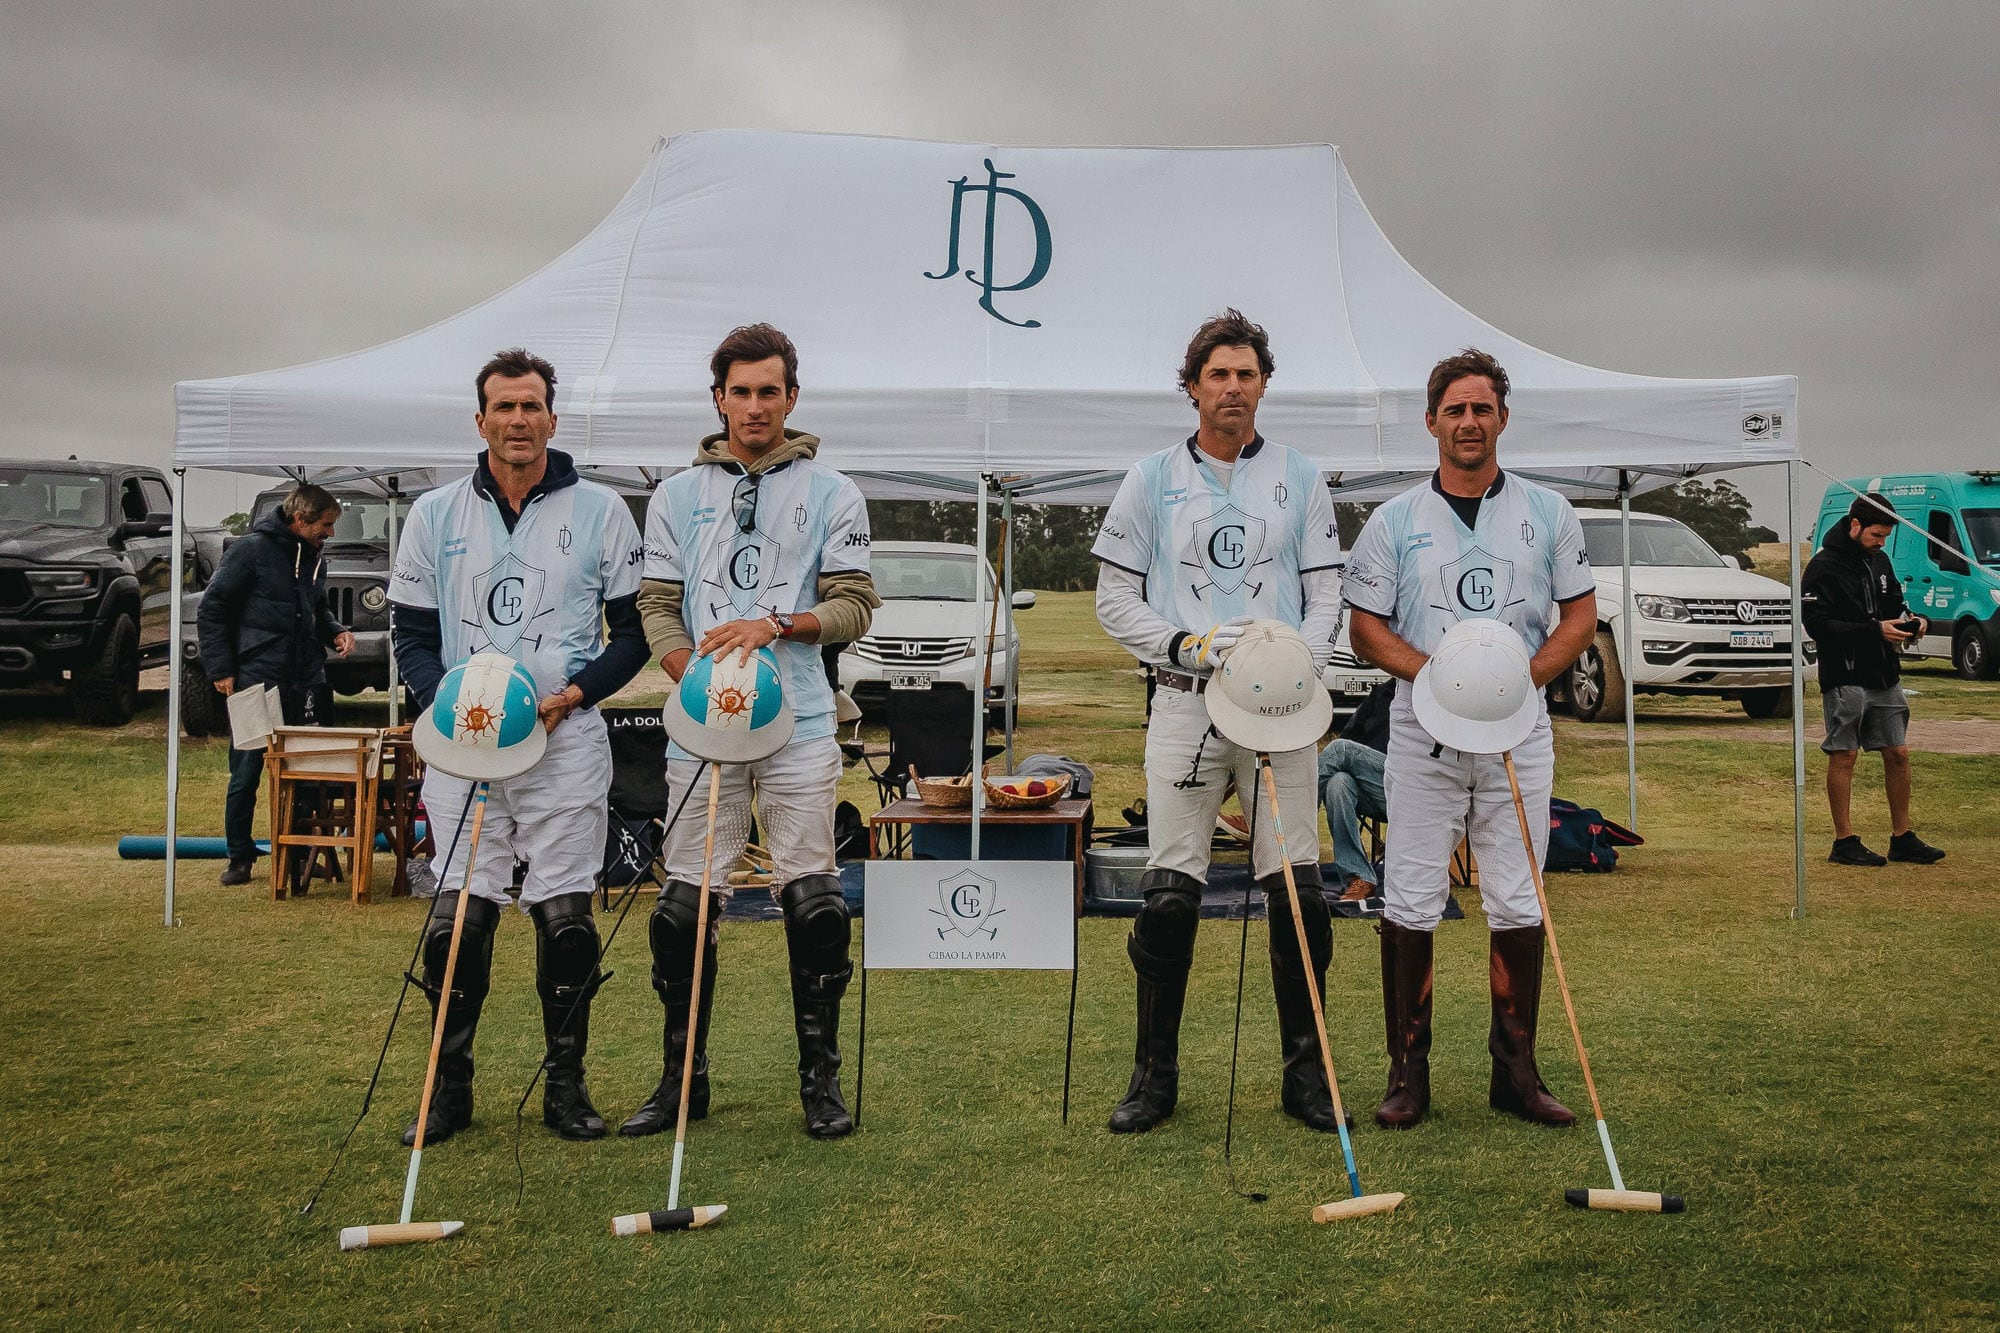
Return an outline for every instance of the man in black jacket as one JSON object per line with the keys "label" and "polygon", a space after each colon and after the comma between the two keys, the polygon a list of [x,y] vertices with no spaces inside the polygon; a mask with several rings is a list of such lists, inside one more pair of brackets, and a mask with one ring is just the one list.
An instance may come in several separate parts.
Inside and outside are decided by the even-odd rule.
{"label": "man in black jacket", "polygon": [[[1804,572],[1802,582],[1804,627],[1818,646],[1818,668],[1827,733],[1821,747],[1829,756],[1827,788],[1836,837],[1828,860],[1842,865],[1879,866],[1890,860],[1928,865],[1946,854],[1922,841],[1912,829],[1909,814],[1911,775],[1906,735],[1909,709],[1899,683],[1901,646],[1929,632],[1928,620],[1907,610],[1894,569],[1882,550],[1898,521],[1893,509],[1875,496],[1857,497],[1845,518],[1834,524]],[[1882,753],[1893,832],[1887,858],[1864,846],[1849,821],[1852,780],[1857,753],[1861,748]]]}
{"label": "man in black jacket", "polygon": [[[354,636],[332,616],[327,597],[320,549],[340,516],[339,500],[321,487],[302,483],[228,549],[200,601],[197,619],[200,654],[204,672],[223,696],[238,688],[260,683],[278,692],[285,721],[290,725],[325,724],[330,720],[331,694],[326,686],[325,653],[329,649],[344,657],[353,647]],[[264,751],[230,748],[230,781],[224,810],[229,862],[219,880],[224,886],[248,883],[257,852],[252,834],[255,807],[264,765]]]}

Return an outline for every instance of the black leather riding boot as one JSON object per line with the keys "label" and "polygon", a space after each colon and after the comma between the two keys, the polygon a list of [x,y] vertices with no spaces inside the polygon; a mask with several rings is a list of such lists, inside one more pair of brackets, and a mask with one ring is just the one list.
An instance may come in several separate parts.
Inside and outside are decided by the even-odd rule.
{"label": "black leather riding boot", "polygon": [[[1337,1132],[1338,1124],[1320,1050],[1318,1032],[1292,912],[1290,891],[1281,872],[1258,880],[1267,898],[1269,956],[1283,1055],[1282,1107],[1289,1115],[1322,1132]],[[1293,870],[1311,959],[1312,975],[1324,1003],[1324,985],[1332,947],[1330,919],[1316,865],[1294,865]]]}
{"label": "black leather riding boot", "polygon": [[593,1140],[605,1136],[605,1122],[591,1103],[583,1078],[592,998],[607,978],[598,972],[599,939],[588,891],[554,896],[529,908],[537,930],[537,988],[541,1001],[545,1040],[544,1123],[569,1140]]}
{"label": "black leather riding boot", "polygon": [[[440,1049],[437,1074],[424,1136],[425,1146],[437,1144],[470,1125],[472,1112],[473,1044],[483,1003],[489,990],[493,937],[501,914],[498,904],[475,896],[466,903],[466,914]],[[434,902],[425,934],[422,979],[411,978],[429,998],[434,1031],[457,904],[457,892],[440,894]],[[415,1146],[418,1130],[414,1118],[403,1134],[404,1146]]]}
{"label": "black leather riding boot", "polygon": [[1114,1133],[1138,1133],[1150,1130],[1173,1113],[1178,1098],[1178,1037],[1199,914],[1200,882],[1180,872],[1148,869],[1140,883],[1145,900],[1127,942],[1136,977],[1137,1003],[1134,1068],[1126,1095],[1112,1113],[1107,1127]]}
{"label": "black leather riding boot", "polygon": [[841,1058],[838,1042],[839,1007],[853,971],[849,953],[851,923],[838,877],[831,874],[807,875],[785,886],[780,892],[789,954],[801,1097],[808,1135],[824,1140],[850,1134],[854,1127],[837,1079]]}
{"label": "black leather riding boot", "polygon": [[[651,1135],[675,1128],[687,1047],[700,887],[684,881],[670,881],[657,900],[648,928],[653,956],[652,982],[665,1010],[662,1078],[650,1098],[619,1128],[620,1135],[631,1137]],[[695,1053],[689,1088],[689,1120],[704,1119],[710,1104],[709,1062],[706,1047],[716,983],[720,901],[711,893],[702,967],[702,989],[695,1021]]]}

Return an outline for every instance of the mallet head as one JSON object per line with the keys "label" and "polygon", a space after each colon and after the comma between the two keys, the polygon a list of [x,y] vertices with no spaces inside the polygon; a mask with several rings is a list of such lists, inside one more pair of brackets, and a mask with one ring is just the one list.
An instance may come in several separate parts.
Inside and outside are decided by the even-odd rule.
{"label": "mallet head", "polygon": [[1359,1196],[1316,1206],[1312,1212],[1312,1221],[1322,1224],[1391,1211],[1408,1197],[1400,1192]]}
{"label": "mallet head", "polygon": [[405,1223],[346,1227],[340,1232],[340,1249],[345,1251],[438,1240],[450,1237],[465,1228],[463,1221],[442,1221],[438,1222]]}
{"label": "mallet head", "polygon": [[1623,1190],[1569,1189],[1565,1191],[1566,1201],[1573,1206],[1595,1210],[1655,1212],[1672,1214],[1684,1212],[1684,1201],[1680,1196],[1651,1192]]}
{"label": "mallet head", "polygon": [[615,1217],[612,1222],[614,1236],[629,1236],[703,1228],[720,1219],[727,1210],[727,1205],[709,1205],[632,1214]]}

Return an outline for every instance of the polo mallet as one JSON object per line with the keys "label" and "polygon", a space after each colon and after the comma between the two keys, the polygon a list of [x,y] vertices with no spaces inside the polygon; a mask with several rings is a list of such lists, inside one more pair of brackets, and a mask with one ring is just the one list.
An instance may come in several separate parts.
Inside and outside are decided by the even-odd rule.
{"label": "polo mallet", "polygon": [[475,808],[468,843],[465,877],[457,903],[439,996],[432,1041],[419,1108],[416,1133],[407,1174],[398,1224],[344,1227],[339,1236],[342,1251],[444,1239],[464,1229],[461,1221],[412,1223],[411,1218],[446,1023],[478,847],[488,800],[488,782],[480,781],[474,793]]}
{"label": "polo mallet", "polygon": [[719,807],[721,766],[711,763],[702,881],[698,904],[688,1022],[668,1199],[666,1209],[618,1216],[612,1219],[613,1235],[622,1236],[699,1229],[719,1220],[728,1208],[722,1204],[681,1208],[678,1204],[683,1163],[706,948],[706,933],[712,877],[714,839]]}
{"label": "polo mallet", "polygon": [[1266,753],[1257,754],[1257,763],[1272,811],[1272,829],[1277,842],[1301,959],[1302,970],[1313,1013],[1321,1057],[1336,1115],[1336,1124],[1351,1191],[1349,1199],[1318,1205],[1312,1211],[1313,1222],[1324,1223],[1394,1210],[1407,1196],[1399,1192],[1370,1195],[1362,1193],[1326,1028],[1322,1000],[1314,972],[1295,879],[1284,835],[1273,769]]}
{"label": "polo mallet", "polygon": [[1573,1206],[1599,1210],[1677,1213],[1684,1211],[1684,1200],[1678,1195],[1626,1190],[1614,1152],[1567,983],[1543,881],[1540,861],[1535,852],[1511,750],[1502,753],[1522,838],[1558,982],[1613,1186],[1612,1190],[1566,1189],[1565,1200]]}

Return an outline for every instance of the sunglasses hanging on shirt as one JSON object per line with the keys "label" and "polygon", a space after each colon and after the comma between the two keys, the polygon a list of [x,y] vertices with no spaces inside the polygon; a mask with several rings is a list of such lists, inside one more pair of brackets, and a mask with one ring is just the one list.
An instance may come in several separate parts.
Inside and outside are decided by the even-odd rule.
{"label": "sunglasses hanging on shirt", "polygon": [[745,473],[738,481],[732,496],[732,507],[735,520],[741,532],[748,533],[755,528],[758,494],[763,477],[763,473]]}

